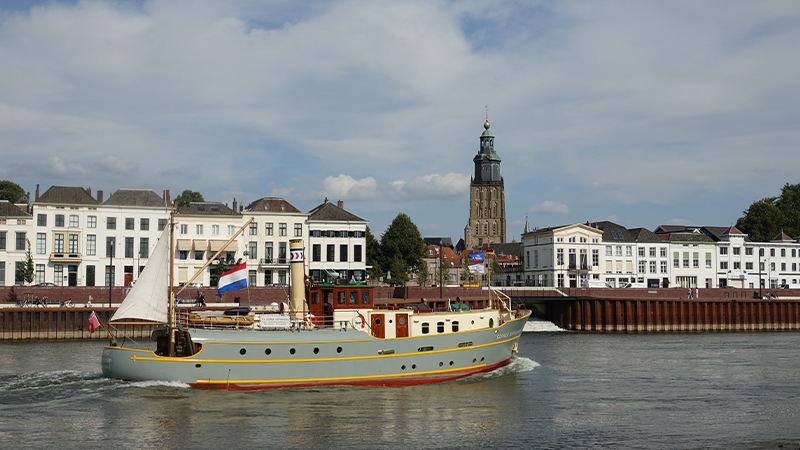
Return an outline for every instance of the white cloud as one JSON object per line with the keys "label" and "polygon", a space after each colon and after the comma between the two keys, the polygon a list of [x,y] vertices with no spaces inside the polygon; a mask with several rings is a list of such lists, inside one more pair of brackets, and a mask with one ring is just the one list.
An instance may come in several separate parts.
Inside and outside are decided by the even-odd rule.
{"label": "white cloud", "polygon": [[529,208],[529,212],[533,214],[567,215],[571,213],[570,209],[562,203],[557,201],[548,201],[550,200],[534,205]]}
{"label": "white cloud", "polygon": [[103,169],[116,174],[129,174],[135,172],[139,166],[137,163],[129,161],[124,163],[114,156],[108,155],[96,163],[97,166]]}

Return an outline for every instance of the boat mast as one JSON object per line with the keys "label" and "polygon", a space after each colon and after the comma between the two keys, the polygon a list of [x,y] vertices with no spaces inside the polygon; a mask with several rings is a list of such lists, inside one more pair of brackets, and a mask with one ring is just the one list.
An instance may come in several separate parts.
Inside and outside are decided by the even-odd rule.
{"label": "boat mast", "polygon": [[169,232],[170,244],[169,283],[168,307],[169,335],[169,356],[171,357],[175,356],[175,332],[176,322],[175,311],[174,292],[173,288],[174,284],[174,234],[175,222],[174,217],[175,213],[174,208],[174,202],[171,203]]}

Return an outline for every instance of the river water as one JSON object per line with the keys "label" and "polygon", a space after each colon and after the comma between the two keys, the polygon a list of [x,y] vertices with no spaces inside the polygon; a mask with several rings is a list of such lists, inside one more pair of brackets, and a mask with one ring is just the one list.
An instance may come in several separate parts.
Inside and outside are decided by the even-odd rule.
{"label": "river water", "polygon": [[180,384],[105,380],[100,371],[101,341],[0,343],[0,448],[71,448],[204,449],[292,448],[313,449],[346,448],[404,448],[408,449],[491,448],[523,449],[620,448],[662,449],[707,448],[800,448],[800,334],[789,332],[696,333],[678,334],[612,334],[564,332],[547,322],[538,322],[522,335],[519,355],[510,365],[495,372],[453,382],[413,387],[340,387],[234,392],[195,390]]}

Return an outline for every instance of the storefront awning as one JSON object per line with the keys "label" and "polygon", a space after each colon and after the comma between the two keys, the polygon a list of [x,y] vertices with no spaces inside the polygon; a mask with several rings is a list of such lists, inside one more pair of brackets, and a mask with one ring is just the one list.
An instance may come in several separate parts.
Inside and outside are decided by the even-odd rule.
{"label": "storefront awning", "polygon": [[180,251],[187,251],[191,250],[192,246],[192,241],[188,239],[178,239],[177,242],[177,250]]}
{"label": "storefront awning", "polygon": [[194,251],[200,251],[205,252],[208,248],[208,242],[205,240],[193,240],[193,247]]}

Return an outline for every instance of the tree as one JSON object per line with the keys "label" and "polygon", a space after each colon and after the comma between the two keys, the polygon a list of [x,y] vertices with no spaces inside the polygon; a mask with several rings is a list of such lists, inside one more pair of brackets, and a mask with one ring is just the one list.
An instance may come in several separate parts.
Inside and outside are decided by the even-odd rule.
{"label": "tree", "polygon": [[21,186],[11,181],[5,180],[0,180],[0,200],[7,200],[12,203],[27,203],[28,199],[27,195]]}
{"label": "tree", "polygon": [[185,190],[178,196],[174,199],[176,209],[184,206],[191,202],[205,202],[204,198],[202,194],[198,192],[189,190]]}
{"label": "tree", "polygon": [[30,288],[30,286],[34,280],[34,264],[31,251],[31,247],[30,240],[26,238],[27,246],[27,250],[25,260],[20,263],[19,269],[21,279],[25,284],[26,282]]}
{"label": "tree", "polygon": [[415,270],[417,277],[417,284],[421,286],[429,284],[430,273],[427,264],[423,261]]}
{"label": "tree", "polygon": [[[382,236],[380,244],[381,252],[381,267],[386,268],[391,272],[391,279],[395,281],[405,279],[404,285],[408,280],[408,271],[412,268],[418,269],[423,262],[422,259],[424,255],[425,245],[417,227],[405,213],[399,213]],[[404,277],[395,271],[399,268],[404,268]]]}
{"label": "tree", "polygon": [[405,286],[409,280],[408,271],[409,273],[409,267],[404,260],[398,257],[394,257],[389,264],[389,274],[388,283],[392,286]]}
{"label": "tree", "polygon": [[385,271],[381,265],[381,258],[382,260],[380,244],[372,234],[368,226],[366,228],[366,253],[367,265],[371,266],[368,272],[370,279],[374,280],[378,280],[385,275]]}
{"label": "tree", "polygon": [[800,184],[792,184],[786,183],[782,189],[780,197],[769,197],[752,203],[748,209],[743,212],[744,216],[738,219],[736,225],[738,229],[747,234],[751,240],[759,242],[769,241],[783,232],[793,238],[800,234]]}

